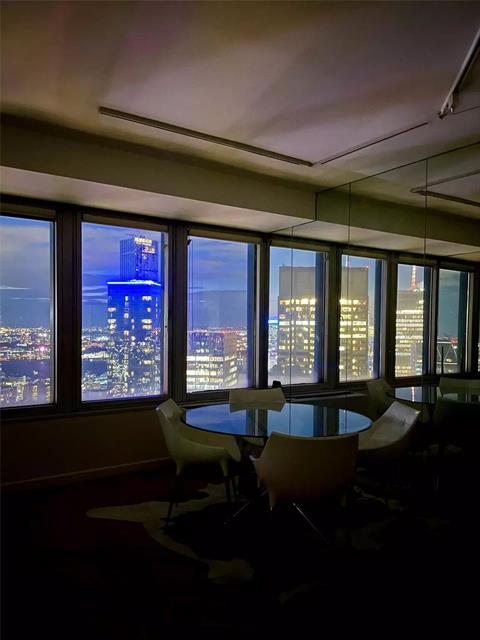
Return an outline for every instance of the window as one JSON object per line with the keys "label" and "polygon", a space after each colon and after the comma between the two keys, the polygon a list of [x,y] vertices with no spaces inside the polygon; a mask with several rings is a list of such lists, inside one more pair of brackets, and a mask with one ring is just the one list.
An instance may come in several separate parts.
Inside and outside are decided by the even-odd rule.
{"label": "window", "polygon": [[465,364],[466,329],[467,319],[468,272],[446,269],[439,269],[437,329],[436,370],[437,374],[455,373],[464,370]]}
{"label": "window", "polygon": [[268,367],[269,385],[274,379],[286,384],[315,383],[321,380],[322,373],[324,323],[325,273],[326,254],[309,250],[280,247],[272,247],[270,251],[270,287],[268,337]]}
{"label": "window", "polygon": [[380,345],[381,286],[383,260],[343,254],[342,259],[342,266],[340,308],[339,365],[339,381],[343,382],[368,379],[377,377],[379,369]]}
{"label": "window", "polygon": [[252,385],[253,376],[254,305],[255,245],[251,243],[196,237],[189,237],[188,253],[187,392],[192,392],[247,387]]}
{"label": "window", "polygon": [[1,313],[0,336],[0,393],[1,405],[5,407],[46,404],[54,402],[54,297],[53,284],[54,280],[53,253],[54,222],[44,220],[2,216],[0,221],[1,241]]}
{"label": "window", "polygon": [[165,280],[166,234],[162,232],[85,222],[82,226],[82,401],[105,400],[160,395],[165,392],[164,377],[165,337],[164,333],[165,303]]}
{"label": "window", "polygon": [[428,297],[430,285],[430,268],[414,265],[398,264],[396,319],[395,361],[395,377],[410,376],[419,376],[425,373],[428,349],[428,341],[426,336],[425,323],[428,319],[426,315]]}

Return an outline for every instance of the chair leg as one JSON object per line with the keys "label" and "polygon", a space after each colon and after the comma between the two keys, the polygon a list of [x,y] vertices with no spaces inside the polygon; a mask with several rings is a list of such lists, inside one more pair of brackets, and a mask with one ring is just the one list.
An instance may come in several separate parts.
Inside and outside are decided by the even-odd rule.
{"label": "chair leg", "polygon": [[238,500],[238,493],[237,486],[235,480],[235,476],[230,474],[229,479],[231,484],[231,488],[232,492],[233,502],[237,502]]}
{"label": "chair leg", "polygon": [[167,528],[170,520],[174,504],[178,504],[178,497],[180,489],[182,483],[182,479],[181,474],[177,474],[176,477],[175,482],[170,500],[165,526]]}
{"label": "chair leg", "polygon": [[231,500],[230,483],[230,479],[228,476],[224,476],[225,489],[226,493],[227,502],[230,504],[231,504]]}
{"label": "chair leg", "polygon": [[297,511],[305,520],[316,533],[322,540],[326,545],[329,542],[325,536],[316,526],[312,521],[306,514],[297,502],[292,502],[292,504]]}
{"label": "chair leg", "polygon": [[226,520],[224,521],[224,525],[227,526],[231,524],[238,516],[252,506],[268,492],[264,488],[258,495],[244,503],[241,507]]}

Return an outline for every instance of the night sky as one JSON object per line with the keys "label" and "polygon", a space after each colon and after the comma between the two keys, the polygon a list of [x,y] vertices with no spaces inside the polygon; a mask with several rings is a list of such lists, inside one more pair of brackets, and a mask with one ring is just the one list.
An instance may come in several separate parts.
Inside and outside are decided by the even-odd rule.
{"label": "night sky", "polygon": [[[0,277],[2,324],[6,326],[48,326],[50,313],[50,239],[53,223],[2,216],[0,226],[1,236]],[[82,289],[83,293],[83,321],[85,327],[106,325],[106,281],[119,278],[120,240],[138,234],[160,241],[162,233],[104,225],[84,223],[82,235],[83,267]],[[208,239],[195,237],[191,239],[189,250],[188,282],[191,295],[203,291],[246,291],[247,246],[243,243]],[[270,264],[270,317],[275,318],[277,311],[278,281],[278,267],[283,266],[314,266],[314,256],[312,252],[297,250],[292,254],[289,248],[272,248]],[[443,271],[442,276],[441,317],[440,333],[454,334],[456,330],[458,296],[457,292],[458,274]],[[410,269],[401,271],[399,288],[409,288]],[[369,263],[358,257],[351,261],[351,267]],[[373,269],[368,284],[373,284]]]}

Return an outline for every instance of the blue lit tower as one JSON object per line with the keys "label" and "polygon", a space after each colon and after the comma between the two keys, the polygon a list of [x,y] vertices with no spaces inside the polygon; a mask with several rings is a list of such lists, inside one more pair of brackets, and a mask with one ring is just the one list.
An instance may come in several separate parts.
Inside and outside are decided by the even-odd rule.
{"label": "blue lit tower", "polygon": [[120,241],[120,280],[124,281],[131,280],[150,280],[158,283],[159,273],[159,259],[158,242],[142,236],[134,236]]}
{"label": "blue lit tower", "polygon": [[163,307],[163,284],[160,280],[158,242],[144,237],[136,236],[120,242],[120,281],[108,281],[108,326],[110,338],[107,372],[109,397],[129,397],[142,395],[157,395],[162,392],[163,350],[163,333],[162,329]]}

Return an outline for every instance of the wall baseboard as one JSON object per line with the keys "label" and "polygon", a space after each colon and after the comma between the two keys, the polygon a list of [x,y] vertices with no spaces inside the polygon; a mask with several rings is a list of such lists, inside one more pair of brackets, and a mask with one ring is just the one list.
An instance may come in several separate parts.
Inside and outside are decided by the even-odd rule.
{"label": "wall baseboard", "polygon": [[118,475],[134,471],[155,469],[168,463],[170,459],[169,457],[160,458],[91,469],[79,470],[79,471],[19,480],[1,483],[0,488],[4,491],[18,491],[36,489],[62,485],[94,479],[109,476]]}

